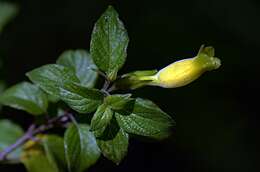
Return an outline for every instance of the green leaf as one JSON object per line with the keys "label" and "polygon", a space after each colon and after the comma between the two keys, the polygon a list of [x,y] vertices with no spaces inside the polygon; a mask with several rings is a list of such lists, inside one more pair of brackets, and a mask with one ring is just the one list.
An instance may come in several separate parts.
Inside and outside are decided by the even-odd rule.
{"label": "green leaf", "polygon": [[115,114],[117,121],[120,127],[125,131],[129,133],[144,136],[150,137],[156,139],[162,139],[167,137],[171,134],[171,130],[174,125],[174,122],[171,117],[164,112],[156,105],[152,102],[151,101],[138,98],[135,103],[133,111],[130,115],[123,115],[119,113]]}
{"label": "green leaf", "polygon": [[[15,143],[17,139],[18,139],[23,135],[23,131],[21,127],[15,124],[8,120],[0,120],[0,152],[10,145]],[[9,159],[19,159],[20,157],[21,152],[21,148],[20,147],[6,157]]]}
{"label": "green leaf", "polygon": [[93,117],[91,121],[91,130],[98,130],[104,128],[109,124],[111,119],[112,119],[113,115],[113,111],[108,107],[106,106],[108,105],[103,104],[99,106]]}
{"label": "green leaf", "polygon": [[98,144],[100,148],[103,155],[108,159],[112,161],[117,164],[119,164],[127,154],[128,149],[128,145],[129,137],[127,133],[123,130],[119,128],[115,120],[115,122],[110,124],[107,128],[105,132],[104,137],[103,139],[98,139]]}
{"label": "green leaf", "polygon": [[63,88],[60,91],[60,98],[70,106],[71,108],[80,113],[89,113],[95,111],[100,104],[102,103],[103,99],[104,96],[102,92],[96,89],[92,89],[85,87],[79,85],[74,83],[69,83],[71,84],[65,84]]}
{"label": "green leaf", "polygon": [[123,94],[125,95],[120,94],[116,94],[114,95],[110,95],[104,98],[104,104],[100,105],[98,109],[94,115],[91,121],[91,129],[96,132],[94,132],[96,137],[98,137],[103,134],[103,133],[110,122],[114,114],[114,112],[117,112],[121,114],[128,114],[132,113],[134,105],[135,99],[131,98],[131,94]]}
{"label": "green leaf", "polygon": [[98,68],[105,72],[110,80],[116,79],[117,74],[118,70],[122,67],[126,60],[127,52],[126,52],[129,40],[126,29],[125,29],[123,24],[120,20],[117,13],[112,6],[109,6],[107,10],[104,12],[95,25],[92,34],[90,49],[91,55],[94,61]]}
{"label": "green leaf", "polygon": [[48,101],[52,103],[56,103],[60,100],[59,97],[48,94],[47,93]]}
{"label": "green leaf", "polygon": [[45,65],[41,67],[35,69],[31,71],[26,74],[32,82],[39,86],[41,88],[46,92],[51,95],[58,96],[59,98],[60,94],[60,90],[65,84],[73,82],[79,83],[80,82],[73,70],[67,67],[65,67],[61,65],[53,64],[48,64],[50,65]]}
{"label": "green leaf", "polygon": [[30,150],[23,154],[22,161],[26,168],[28,172],[59,172],[56,166],[52,165],[54,164],[50,162],[42,150],[37,150],[38,149],[34,150]]}
{"label": "green leaf", "polygon": [[44,137],[42,141],[46,155],[50,163],[53,163],[53,165],[57,165],[60,172],[61,172],[65,171],[66,167],[65,153],[64,146],[64,142],[63,138],[60,137],[55,135],[46,135],[48,136]]}
{"label": "green leaf", "polygon": [[[51,135],[36,135],[35,138],[38,141],[32,140],[30,140],[26,142],[23,146],[23,151],[21,155],[21,161],[25,166],[28,172],[46,172],[44,171],[53,172],[62,172],[65,170],[59,170],[58,165],[56,164],[58,157],[62,156],[61,152],[63,148],[63,140],[57,136]],[[64,152],[63,154],[63,160],[64,158]]]}
{"label": "green leaf", "polygon": [[17,109],[24,110],[29,113],[36,115],[42,114],[46,112],[47,111],[48,103],[47,95],[36,86],[30,83],[26,82],[23,82],[13,86],[5,91],[4,92],[0,97],[0,103],[4,105],[12,107]]}
{"label": "green leaf", "polygon": [[115,112],[122,114],[127,115],[131,114],[133,110],[135,99],[131,98],[131,94],[117,94],[113,95],[110,95],[106,97],[105,96],[104,102],[98,109],[94,115],[94,116],[91,121],[91,128],[94,132],[95,136],[98,137],[102,136],[107,126],[111,123],[111,119],[113,118]]}
{"label": "green leaf", "polygon": [[70,50],[66,51],[58,58],[57,63],[61,65],[63,65],[70,68],[74,70],[82,85],[86,87],[90,87],[90,88],[94,87],[96,81],[98,76],[96,71],[93,71],[97,69],[97,68],[92,59],[90,55],[87,51],[83,50]]}
{"label": "green leaf", "polygon": [[16,6],[13,4],[4,2],[0,2],[0,33],[4,27],[16,14],[18,10],[17,6]]}
{"label": "green leaf", "polygon": [[90,127],[87,125],[82,125],[84,124],[76,125],[74,124],[69,127],[65,133],[64,142],[65,150],[65,154],[68,166],[69,171],[72,172],[81,172],[85,170],[91,166],[91,165],[95,164],[98,159],[100,156],[100,151],[98,146],[97,145],[95,137],[92,132],[89,131]]}
{"label": "green leaf", "polygon": [[124,113],[124,112],[131,113],[133,109],[135,101],[135,99],[131,98],[131,94],[114,94],[116,95],[111,95],[106,97],[104,101],[105,104],[110,105],[108,106],[112,108],[111,109],[117,112]]}
{"label": "green leaf", "polygon": [[49,94],[58,97],[69,105],[71,108],[80,113],[88,113],[93,111],[102,103],[103,97],[103,93],[97,89],[93,89],[85,87],[79,85],[79,81],[72,69],[65,67],[61,65],[52,64],[50,65],[46,65],[42,67],[35,69],[27,74],[31,81],[38,85],[41,88]]}

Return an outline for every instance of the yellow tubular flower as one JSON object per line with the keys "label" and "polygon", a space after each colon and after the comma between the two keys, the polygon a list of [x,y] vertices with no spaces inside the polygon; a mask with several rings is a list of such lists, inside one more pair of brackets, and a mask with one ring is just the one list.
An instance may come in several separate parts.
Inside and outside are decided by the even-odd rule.
{"label": "yellow tubular flower", "polygon": [[159,72],[152,76],[144,76],[139,78],[139,79],[144,80],[150,80],[152,81],[146,85],[151,85],[158,86],[166,88],[174,88],[184,86],[190,83],[195,80],[203,74],[204,72],[209,71],[216,69],[220,67],[221,63],[220,59],[214,57],[214,48],[212,47],[206,47],[202,46],[197,56],[193,58],[184,59],[173,63],[162,69]]}

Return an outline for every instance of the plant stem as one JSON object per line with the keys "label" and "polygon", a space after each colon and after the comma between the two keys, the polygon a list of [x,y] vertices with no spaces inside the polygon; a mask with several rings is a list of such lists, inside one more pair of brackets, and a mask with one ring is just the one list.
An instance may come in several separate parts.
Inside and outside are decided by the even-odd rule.
{"label": "plant stem", "polygon": [[114,83],[110,88],[107,89],[107,92],[110,93],[116,90],[117,89]]}
{"label": "plant stem", "polygon": [[1,153],[0,151],[0,161],[2,161],[6,159],[7,155],[14,151],[16,149],[24,144],[29,140],[30,140],[36,135],[52,128],[58,123],[62,123],[63,124],[68,122],[70,118],[68,117],[72,115],[73,114],[67,113],[64,114],[64,115],[52,118],[49,120],[48,120],[46,124],[43,124],[37,127],[36,126],[35,124],[32,124],[28,129],[24,135],[20,138],[13,144],[4,149]]}
{"label": "plant stem", "polygon": [[94,69],[92,68],[93,71],[97,72],[98,75],[102,76],[105,80],[109,80],[105,73],[97,69]]}
{"label": "plant stem", "polygon": [[22,145],[32,137],[34,129],[35,129],[35,125],[31,125],[25,134],[20,138],[13,144],[8,147],[1,152],[0,155],[0,161],[5,160],[6,156],[10,153],[12,152],[17,148]]}
{"label": "plant stem", "polygon": [[103,87],[101,90],[106,91],[107,91],[107,90],[110,85],[110,81],[109,80],[105,80]]}

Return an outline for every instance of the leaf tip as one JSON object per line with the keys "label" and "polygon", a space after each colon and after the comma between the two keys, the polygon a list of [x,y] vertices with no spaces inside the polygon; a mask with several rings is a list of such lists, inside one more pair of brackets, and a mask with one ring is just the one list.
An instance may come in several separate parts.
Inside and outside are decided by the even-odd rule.
{"label": "leaf tip", "polygon": [[115,10],[115,8],[111,5],[109,5],[107,9],[108,10]]}

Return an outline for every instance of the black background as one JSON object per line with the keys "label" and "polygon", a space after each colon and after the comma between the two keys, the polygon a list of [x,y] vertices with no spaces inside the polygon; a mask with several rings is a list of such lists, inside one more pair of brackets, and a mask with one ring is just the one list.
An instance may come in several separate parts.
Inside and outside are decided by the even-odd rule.
{"label": "black background", "polygon": [[[223,61],[220,69],[213,72],[209,72],[188,86],[175,89],[165,89],[153,87],[143,88],[134,92],[134,95],[149,98],[155,102],[175,119],[178,125],[172,138],[161,142],[149,142],[138,139],[132,138],[128,155],[118,167],[103,158],[93,167],[89,171],[123,172],[142,171],[208,172],[213,171],[244,172],[259,171],[259,150],[258,115],[259,101],[257,93],[259,89],[259,71],[260,59],[259,55],[260,25],[260,2],[256,0],[199,0],[195,1],[175,0],[113,0],[15,0],[20,6],[19,15],[8,25],[0,38],[1,53],[4,58],[5,78],[9,85],[26,80],[24,73],[32,69],[48,63],[53,63],[63,50],[80,48],[89,49],[90,36],[94,23],[109,4],[113,4],[119,13],[128,31],[130,40],[127,63],[120,72],[122,73],[134,70],[159,69],[176,60],[195,56],[201,44],[211,45],[215,47],[217,56]],[[10,118],[27,128],[28,122],[28,115],[5,108],[3,117]],[[15,166],[0,166],[0,171],[24,171],[23,166],[17,165]]]}

